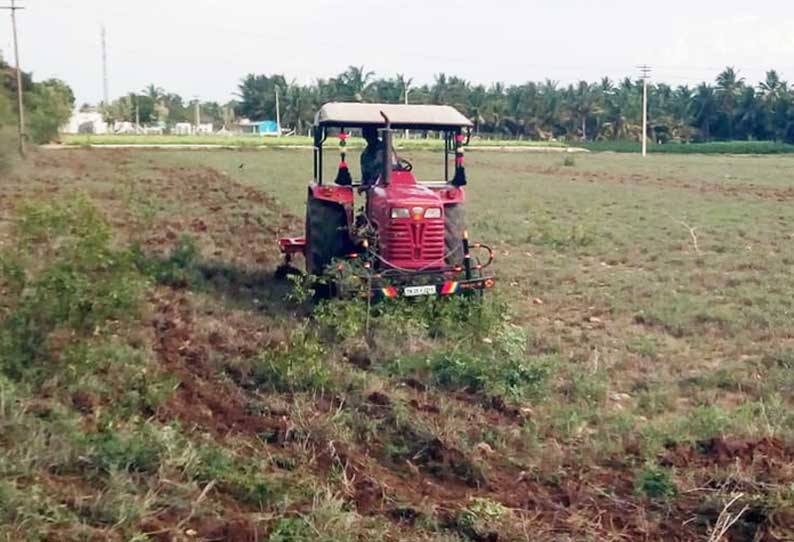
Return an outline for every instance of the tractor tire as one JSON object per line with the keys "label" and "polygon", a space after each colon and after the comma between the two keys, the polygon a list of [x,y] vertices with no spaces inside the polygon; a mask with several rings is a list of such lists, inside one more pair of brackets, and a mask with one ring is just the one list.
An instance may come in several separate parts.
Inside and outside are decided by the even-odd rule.
{"label": "tractor tire", "polygon": [[445,206],[445,263],[450,266],[462,265],[464,259],[463,248],[463,240],[464,230],[466,229],[464,209],[463,204],[456,203]]}
{"label": "tractor tire", "polygon": [[310,198],[307,203],[306,226],[307,252],[306,256],[307,272],[317,276],[322,275],[333,259],[342,257],[348,253],[350,245],[348,227],[347,212],[341,205],[313,198]]}

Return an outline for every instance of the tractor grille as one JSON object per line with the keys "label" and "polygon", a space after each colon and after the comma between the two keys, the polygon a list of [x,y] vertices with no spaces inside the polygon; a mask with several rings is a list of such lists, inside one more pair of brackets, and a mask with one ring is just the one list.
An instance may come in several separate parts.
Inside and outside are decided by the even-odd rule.
{"label": "tractor grille", "polygon": [[444,267],[444,219],[430,219],[432,220],[414,221],[405,220],[393,221],[386,229],[385,234],[382,238],[384,242],[383,256],[390,262],[397,266],[412,269],[419,269],[436,263],[438,267]]}

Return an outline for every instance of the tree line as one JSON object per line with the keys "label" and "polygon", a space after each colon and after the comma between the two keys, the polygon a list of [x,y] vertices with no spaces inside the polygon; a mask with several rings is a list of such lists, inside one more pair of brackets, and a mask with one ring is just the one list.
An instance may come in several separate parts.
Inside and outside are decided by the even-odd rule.
{"label": "tree line", "polygon": [[[22,71],[21,75],[24,107],[26,115],[26,137],[34,143],[46,143],[56,138],[60,127],[68,121],[74,108],[75,98],[71,88],[61,80],[51,79],[39,82],[34,81],[32,74]],[[17,81],[15,68],[7,63],[0,53],[0,135],[4,141],[10,138],[11,127],[17,124]]]}
{"label": "tree line", "polygon": [[[240,81],[235,99],[223,105],[213,102],[201,103],[201,121],[214,123],[217,128],[227,123],[232,115],[258,120],[276,119],[276,93],[279,97],[282,126],[305,134],[318,107],[329,101],[347,101],[403,103],[407,93],[409,104],[450,104],[466,114],[475,124],[475,132],[483,136],[537,140],[559,139],[572,141],[615,140],[639,140],[642,132],[642,80],[627,77],[617,82],[605,77],[599,81],[563,85],[551,80],[512,85],[496,83],[490,85],[474,84],[462,78],[441,73],[429,84],[416,84],[403,74],[381,79],[363,67],[352,66],[336,76],[306,84],[291,82],[283,75],[248,74]],[[754,85],[747,81],[733,68],[729,67],[718,74],[713,83],[704,82],[696,86],[672,86],[662,82],[649,84],[649,113],[648,138],[661,143],[726,140],[768,140],[794,142],[794,89],[773,70],[768,72],[764,80]],[[163,121],[169,124],[194,121],[193,103],[151,84],[140,93],[132,93],[105,108],[107,120],[135,120],[136,110],[141,122]]]}
{"label": "tree line", "polygon": [[[236,113],[253,118],[275,118],[275,90],[279,89],[282,123],[301,132],[312,122],[314,113],[320,105],[329,101],[351,101],[403,103],[407,92],[409,103],[452,105],[473,120],[476,133],[501,137],[537,140],[639,140],[642,133],[642,80],[627,77],[617,82],[606,77],[595,83],[581,81],[576,84],[562,85],[550,80],[508,86],[500,83],[488,85],[474,84],[460,77],[439,73],[431,84],[413,85],[411,79],[399,74],[390,78],[379,78],[362,67],[351,66],[344,72],[330,79],[320,79],[309,85],[290,84],[283,75],[248,75],[240,81]],[[704,82],[694,87],[685,85],[674,87],[664,83],[649,83],[649,113],[648,138],[656,142],[734,140],[770,140],[794,142],[794,89],[772,69],[758,85],[748,82],[733,68],[729,67],[720,72],[713,83]]]}
{"label": "tree line", "polygon": [[[352,66],[336,76],[304,85],[290,81],[283,75],[248,74],[240,80],[235,98],[228,103],[204,102],[200,104],[200,122],[213,124],[216,129],[229,125],[234,117],[246,117],[253,120],[276,119],[276,94],[279,98],[282,126],[305,134],[318,108],[327,101],[345,101],[404,103],[407,94],[409,104],[451,104],[474,121],[476,133],[482,136],[536,140],[607,141],[639,140],[642,134],[642,80],[627,77],[617,82],[605,77],[599,81],[562,85],[551,80],[512,85],[496,83],[490,85],[474,84],[462,78],[441,73],[430,84],[416,84],[403,74],[381,79],[363,67]],[[760,83],[750,83],[733,68],[727,67],[713,81],[674,87],[664,83],[650,83],[648,138],[661,143],[742,140],[764,140],[794,143],[794,89],[772,69]],[[123,120],[145,124],[159,122],[167,126],[195,120],[194,102],[154,85],[139,90],[101,107],[107,121]],[[29,110],[28,129],[33,141],[45,141],[55,137],[58,127],[67,121],[74,102],[72,91],[64,82],[54,79],[37,83],[27,73],[22,77],[25,100]],[[0,58],[0,126],[15,122],[15,72]]]}

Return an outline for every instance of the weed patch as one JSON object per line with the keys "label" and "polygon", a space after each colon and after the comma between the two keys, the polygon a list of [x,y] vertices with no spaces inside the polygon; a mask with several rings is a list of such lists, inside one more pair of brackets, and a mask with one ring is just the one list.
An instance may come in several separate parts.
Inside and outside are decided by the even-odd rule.
{"label": "weed patch", "polygon": [[0,351],[3,355],[3,371],[17,379],[24,375],[49,373],[59,368],[56,354],[85,337],[98,334],[115,322],[128,319],[138,313],[146,281],[135,269],[131,252],[113,247],[108,225],[87,199],[81,198],[63,205],[36,204],[23,207],[17,224],[18,243],[2,255],[4,263],[0,271],[0,284],[7,292],[2,301],[6,315],[0,323]]}
{"label": "weed patch", "polygon": [[332,374],[327,359],[327,349],[317,338],[316,333],[307,325],[294,329],[287,344],[277,346],[271,350],[265,352],[253,361],[254,380],[261,389],[280,392],[316,391],[322,391],[330,388],[332,384]]}
{"label": "weed patch", "polygon": [[193,238],[188,235],[183,235],[179,239],[177,244],[165,258],[159,258],[145,255],[138,245],[132,248],[136,264],[141,271],[161,284],[175,288],[185,288],[199,284],[202,278],[201,274],[197,268],[196,264],[199,253]]}
{"label": "weed patch", "polygon": [[678,490],[673,474],[670,470],[654,464],[647,464],[637,472],[635,483],[635,488],[638,494],[642,495],[651,499],[667,499],[677,496]]}

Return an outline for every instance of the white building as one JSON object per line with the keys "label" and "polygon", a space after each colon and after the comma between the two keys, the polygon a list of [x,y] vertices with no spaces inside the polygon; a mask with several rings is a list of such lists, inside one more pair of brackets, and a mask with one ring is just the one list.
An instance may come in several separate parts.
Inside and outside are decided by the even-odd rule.
{"label": "white building", "polygon": [[105,134],[109,132],[107,123],[104,120],[101,113],[96,111],[87,111],[85,112],[75,111],[67,124],[63,126],[61,132],[69,134],[85,133],[88,134]]}
{"label": "white building", "polygon": [[175,124],[171,130],[171,135],[191,135],[193,132],[193,124],[186,122],[181,122]]}

